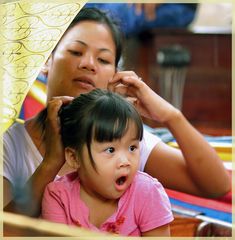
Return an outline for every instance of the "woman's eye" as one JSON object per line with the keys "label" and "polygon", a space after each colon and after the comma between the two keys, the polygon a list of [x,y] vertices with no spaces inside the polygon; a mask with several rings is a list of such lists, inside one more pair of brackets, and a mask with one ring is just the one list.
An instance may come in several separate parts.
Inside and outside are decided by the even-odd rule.
{"label": "woman's eye", "polygon": [[79,51],[71,50],[69,50],[70,53],[75,56],[81,56],[83,54]]}
{"label": "woman's eye", "polygon": [[104,64],[108,64],[111,63],[107,60],[100,58],[99,57],[99,61]]}
{"label": "woman's eye", "polygon": [[110,147],[106,149],[105,152],[110,153],[112,153],[116,150],[112,147]]}
{"label": "woman's eye", "polygon": [[134,151],[138,148],[137,147],[133,145],[134,146],[130,146],[129,149],[132,153]]}

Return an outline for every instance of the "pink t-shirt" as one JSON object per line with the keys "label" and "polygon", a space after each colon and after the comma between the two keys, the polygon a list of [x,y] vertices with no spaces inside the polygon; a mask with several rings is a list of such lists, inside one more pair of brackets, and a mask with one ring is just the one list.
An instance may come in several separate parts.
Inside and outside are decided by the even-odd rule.
{"label": "pink t-shirt", "polygon": [[71,173],[63,177],[56,181],[52,182],[46,187],[42,203],[42,218],[55,222],[84,227],[96,231],[117,233],[118,234],[128,236],[140,236],[141,232],[145,232],[169,223],[173,220],[170,203],[167,195],[163,187],[158,181],[147,174],[142,172],[137,172],[133,182],[124,194],[119,199],[117,211],[102,224],[99,229],[89,222],[89,210],[84,202],[80,198],[80,183],[77,173]]}

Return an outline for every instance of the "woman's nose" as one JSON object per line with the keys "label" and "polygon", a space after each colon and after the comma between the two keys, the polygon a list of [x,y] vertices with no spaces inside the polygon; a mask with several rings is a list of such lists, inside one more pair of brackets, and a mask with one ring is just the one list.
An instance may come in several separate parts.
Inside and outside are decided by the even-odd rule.
{"label": "woman's nose", "polygon": [[92,72],[96,72],[96,66],[94,57],[90,54],[86,54],[84,55],[80,58],[80,62],[79,62],[78,66],[80,69],[84,69]]}

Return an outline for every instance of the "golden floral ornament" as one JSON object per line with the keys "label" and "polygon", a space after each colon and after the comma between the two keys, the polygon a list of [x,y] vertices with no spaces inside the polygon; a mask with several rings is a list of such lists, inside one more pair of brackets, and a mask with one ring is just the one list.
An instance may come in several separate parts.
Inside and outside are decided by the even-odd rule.
{"label": "golden floral ornament", "polygon": [[59,40],[71,22],[87,1],[81,0],[56,0],[50,1],[40,0],[23,0],[19,1],[5,1],[0,6],[0,89],[0,114],[1,134],[18,118],[21,107],[26,96],[41,69]]}

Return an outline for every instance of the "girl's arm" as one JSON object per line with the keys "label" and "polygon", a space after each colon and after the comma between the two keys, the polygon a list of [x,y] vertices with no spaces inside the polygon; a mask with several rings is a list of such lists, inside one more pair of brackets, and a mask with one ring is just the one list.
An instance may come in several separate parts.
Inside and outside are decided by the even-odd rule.
{"label": "girl's arm", "polygon": [[230,190],[231,186],[230,178],[228,174],[216,152],[196,129],[188,122],[181,112],[158,95],[151,89],[132,71],[125,71],[123,72],[118,72],[110,82],[109,88],[114,91],[125,95],[129,97],[142,116],[161,122],[170,130],[179,145],[180,150],[174,148],[162,143],[157,144],[151,153],[145,167],[145,171],[159,180],[165,187],[201,196],[212,197],[217,197],[224,194]]}
{"label": "girl's arm", "polygon": [[146,232],[141,233],[141,236],[144,237],[153,237],[153,236],[157,237],[161,237],[166,236],[164,237],[170,236],[170,228],[169,224],[167,224],[159,227]]}
{"label": "girl's arm", "polygon": [[62,193],[63,192],[63,187],[59,186],[59,187],[54,183],[49,184],[45,189],[44,194],[42,200],[42,205],[41,218],[52,222],[67,224],[69,225],[68,221],[68,217],[66,211],[67,208],[69,203],[67,202]]}

